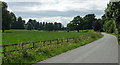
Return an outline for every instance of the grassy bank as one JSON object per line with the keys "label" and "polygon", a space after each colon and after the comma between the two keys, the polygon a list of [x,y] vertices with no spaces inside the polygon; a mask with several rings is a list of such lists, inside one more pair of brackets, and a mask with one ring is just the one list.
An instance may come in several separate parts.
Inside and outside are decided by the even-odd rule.
{"label": "grassy bank", "polygon": [[[118,36],[114,33],[107,33],[115,36],[118,38]],[[120,44],[120,41],[118,41],[118,44]]]}
{"label": "grassy bank", "polygon": [[[93,32],[79,32],[81,33],[71,32],[73,33],[69,33],[67,34],[71,34],[71,38],[73,35],[73,37],[77,36],[81,36],[81,37],[77,39],[73,39],[69,40],[68,44],[66,41],[61,42],[63,43],[56,44],[52,44],[43,46],[43,44],[39,44],[36,46],[40,46],[39,47],[31,49],[27,50],[29,49],[24,49],[19,51],[8,53],[7,52],[7,57],[3,57],[3,65],[7,65],[8,62],[8,64],[9,65],[9,63],[18,63],[16,64],[20,63],[18,64],[24,63],[31,64],[36,63],[38,62],[54,56],[60,54],[69,50],[71,50],[81,46],[85,45],[98,39],[102,37],[103,37],[103,35],[99,33]],[[66,35],[67,35],[64,31],[63,33],[61,32],[55,32],[57,34],[58,34],[59,37],[56,38],[63,37],[65,37],[63,36],[67,37]],[[45,32],[49,34],[50,33],[54,33],[54,32]],[[62,36],[60,35],[60,33],[65,35]],[[35,33],[37,32],[35,31],[34,31]],[[28,47],[27,45],[26,48]],[[43,38],[45,38],[44,36]],[[51,38],[53,38],[52,36]]]}

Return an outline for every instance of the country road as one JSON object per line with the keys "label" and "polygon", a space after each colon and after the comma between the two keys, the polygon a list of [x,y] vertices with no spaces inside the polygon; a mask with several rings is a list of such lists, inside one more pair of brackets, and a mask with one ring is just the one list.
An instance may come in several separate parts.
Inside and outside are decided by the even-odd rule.
{"label": "country road", "polygon": [[[104,37],[98,40],[84,46],[77,48],[73,50],[71,50],[67,52],[61,54],[51,58],[49,58],[43,61],[37,63],[118,63],[118,45],[117,38],[114,36],[109,34],[103,33],[104,35]],[[33,65],[35,65],[34,63]]]}

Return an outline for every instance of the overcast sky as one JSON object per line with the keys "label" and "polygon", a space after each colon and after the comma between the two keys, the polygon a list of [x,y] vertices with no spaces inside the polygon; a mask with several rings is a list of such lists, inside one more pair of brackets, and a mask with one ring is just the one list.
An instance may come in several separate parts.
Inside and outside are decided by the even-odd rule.
{"label": "overcast sky", "polygon": [[35,20],[42,22],[40,21],[49,22],[61,22],[65,27],[69,21],[70,22],[73,18],[73,17],[78,16],[78,15],[82,17],[86,15],[87,14],[93,14],[93,12],[96,16],[96,18],[100,18],[104,13],[105,8],[107,7],[107,3],[109,3],[109,0],[2,0],[8,3],[8,10],[9,10],[15,13],[17,17],[20,16],[25,20],[26,20],[26,23],[30,18],[33,19],[37,19]]}

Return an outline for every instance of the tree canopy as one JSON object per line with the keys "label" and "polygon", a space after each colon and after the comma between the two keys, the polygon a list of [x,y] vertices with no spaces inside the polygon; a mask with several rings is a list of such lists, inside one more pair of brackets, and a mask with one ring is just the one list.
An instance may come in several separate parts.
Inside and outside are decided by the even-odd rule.
{"label": "tree canopy", "polygon": [[69,21],[71,22],[67,24],[68,29],[71,30],[77,30],[79,33],[79,30],[92,29],[93,29],[92,25],[93,27],[93,21],[94,23],[96,19],[94,14],[87,14],[86,16],[82,18],[83,17],[78,16],[74,17],[75,18],[71,21]]}
{"label": "tree canopy", "polygon": [[11,25],[12,19],[11,13],[7,10],[8,5],[7,4],[7,3],[1,1],[0,2],[2,2],[2,30],[4,33],[4,30],[9,30]]}
{"label": "tree canopy", "polygon": [[[119,34],[118,36],[120,41],[120,2],[120,1],[118,2],[111,2],[108,4],[106,10],[105,8],[105,13],[102,17],[102,22],[103,20],[102,24],[103,22],[103,29],[107,29],[105,31],[113,33],[113,32],[117,34]],[[109,28],[108,29],[108,27],[109,27]]]}

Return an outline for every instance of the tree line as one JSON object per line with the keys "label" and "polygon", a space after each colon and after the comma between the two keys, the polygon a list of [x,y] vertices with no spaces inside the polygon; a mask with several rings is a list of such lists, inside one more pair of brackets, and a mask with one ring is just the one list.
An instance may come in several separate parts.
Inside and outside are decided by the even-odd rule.
{"label": "tree line", "polygon": [[52,23],[48,22],[50,23],[44,22],[37,22],[36,20],[28,19],[30,20],[26,23],[28,24],[25,24],[25,28],[28,30],[32,30],[32,29],[36,30],[40,30],[53,31],[64,30],[61,28],[64,28],[61,23],[53,22],[55,23],[50,22]]}
{"label": "tree line", "polygon": [[96,19],[94,14],[88,14],[84,17],[82,17],[78,16],[74,17],[75,18],[71,21],[70,22],[67,26],[69,31],[76,30],[79,32],[79,30],[91,29],[95,29],[93,30],[96,31],[103,32],[114,33],[118,35],[119,42],[120,40],[120,1],[116,2],[109,2],[109,4],[107,4],[107,8],[105,9],[105,13],[100,19]]}
{"label": "tree line", "polygon": [[85,15],[85,17],[82,17],[78,16],[74,17],[72,21],[69,21],[71,22],[67,24],[68,30],[70,31],[77,30],[79,33],[79,30],[82,30],[93,29],[93,22],[94,24],[95,20],[98,20],[94,17],[96,17],[95,14],[89,14]]}
{"label": "tree line", "polygon": [[[102,23],[103,29],[104,31],[117,34],[118,36],[119,42],[120,40],[120,1],[116,2],[111,2],[108,4],[106,10],[105,8],[105,13],[102,18],[102,19],[103,25]],[[108,27],[107,28],[107,26],[108,26]]]}
{"label": "tree line", "polygon": [[54,23],[40,22],[35,20],[29,19],[29,20],[26,24],[26,21],[21,18],[23,17],[18,17],[18,19],[14,13],[7,10],[8,6],[7,3],[0,1],[0,2],[2,5],[2,32],[6,31],[4,30],[15,29],[20,29],[35,30],[40,30],[51,31],[55,30],[53,31],[64,30],[65,29],[62,24],[63,23],[59,23],[55,22]]}
{"label": "tree line", "polygon": [[105,9],[105,13],[101,18],[101,19],[95,21],[93,26],[95,31],[99,31],[103,32],[114,33],[118,36],[118,40],[120,41],[120,1],[116,2],[109,2],[109,4],[107,4],[107,8]]}

